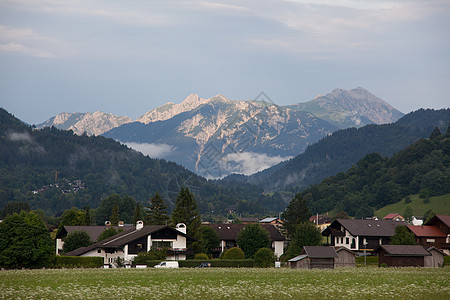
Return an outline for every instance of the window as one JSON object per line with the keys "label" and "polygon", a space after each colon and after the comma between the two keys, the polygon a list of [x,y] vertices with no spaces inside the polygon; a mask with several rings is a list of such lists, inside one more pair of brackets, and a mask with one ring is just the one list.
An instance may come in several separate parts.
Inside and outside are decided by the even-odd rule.
{"label": "window", "polygon": [[341,244],[345,243],[344,242],[344,238],[342,236],[341,238]]}
{"label": "window", "polygon": [[101,253],[101,249],[99,249],[98,248],[97,253]]}
{"label": "window", "polygon": [[158,248],[173,248],[173,242],[171,241],[153,241],[152,244],[153,247]]}
{"label": "window", "polygon": [[143,247],[144,246],[140,243],[136,244],[136,246],[137,249],[142,249]]}
{"label": "window", "polygon": [[427,239],[427,243],[434,243],[435,241],[435,239]]}
{"label": "window", "polygon": [[349,244],[349,238],[347,236],[346,240],[346,244]]}

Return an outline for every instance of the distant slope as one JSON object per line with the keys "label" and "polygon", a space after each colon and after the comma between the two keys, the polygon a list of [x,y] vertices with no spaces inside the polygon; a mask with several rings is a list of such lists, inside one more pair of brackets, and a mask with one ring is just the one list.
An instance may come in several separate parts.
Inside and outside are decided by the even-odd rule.
{"label": "distant slope", "polygon": [[93,113],[62,113],[36,126],[39,129],[53,126],[59,129],[66,130],[71,130],[78,135],[85,133],[89,135],[100,135],[107,131],[124,124],[132,122],[131,118],[124,116],[116,116],[112,114],[97,111]]}
{"label": "distant slope", "polygon": [[390,213],[398,213],[403,214],[407,206],[411,207],[414,216],[418,217],[422,216],[426,211],[431,210],[438,214],[443,214],[450,215],[450,194],[440,195],[442,196],[434,196],[430,197],[428,203],[424,203],[424,199],[420,198],[417,194],[411,196],[411,202],[407,204],[404,199],[396,203],[388,205],[379,209],[375,211],[375,215],[381,218],[385,216]]}
{"label": "distant slope", "polygon": [[319,96],[310,101],[289,106],[291,108],[312,113],[317,116],[335,125],[340,128],[357,127],[361,127],[368,124],[385,124],[394,122],[401,118],[404,114],[397,110],[381,99],[362,88],[359,87],[351,90],[337,89],[324,96]]}
{"label": "distant slope", "polygon": [[450,193],[450,131],[444,135],[434,136],[429,139],[423,138],[396,154],[391,158],[382,157],[377,153],[369,154],[346,172],[324,179],[320,184],[314,185],[301,192],[307,199],[312,211],[323,212],[332,210],[337,211],[345,211],[350,215],[357,218],[373,216],[373,211],[397,202],[407,195],[414,195],[420,192],[434,196],[444,195]]}
{"label": "distant slope", "polygon": [[320,182],[325,178],[347,170],[354,164],[368,154],[376,152],[384,156],[390,156],[406,147],[421,138],[429,136],[435,126],[442,126],[441,130],[445,131],[447,127],[441,125],[450,123],[450,109],[434,110],[429,109],[425,110],[422,109],[407,115],[394,124],[376,125],[368,125],[359,129],[353,128],[340,130],[312,145],[303,153],[290,160],[258,173],[247,177],[230,177],[241,181],[260,185],[267,191],[281,190],[287,188],[297,188],[301,189]]}
{"label": "distant slope", "polygon": [[[247,214],[275,214],[284,209],[286,202],[282,199],[274,199],[262,194],[262,189],[251,185],[219,185],[212,183],[175,163],[147,157],[111,139],[84,135],[79,137],[71,132],[48,127],[40,130],[33,130],[0,107],[0,210],[9,201],[27,201],[33,209],[43,209],[49,214],[59,214],[64,210],[75,206],[80,208],[86,205],[96,209],[102,199],[113,193],[130,196],[138,201],[148,204],[148,200],[158,190],[172,208],[181,185],[189,187],[196,197],[200,212],[204,215],[226,215],[230,207],[238,213]],[[72,189],[69,185],[66,189],[67,181],[72,182],[80,180],[85,189]],[[57,173],[58,186],[50,185],[55,183]]]}

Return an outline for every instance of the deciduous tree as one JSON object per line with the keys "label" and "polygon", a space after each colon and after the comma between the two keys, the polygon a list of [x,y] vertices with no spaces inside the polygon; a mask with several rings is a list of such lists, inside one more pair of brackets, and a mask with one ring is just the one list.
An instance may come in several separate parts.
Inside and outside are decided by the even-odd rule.
{"label": "deciduous tree", "polygon": [[54,252],[53,242],[47,229],[41,218],[32,212],[28,213],[23,211],[19,214],[14,214],[7,217],[0,224],[0,266],[8,268],[35,268],[47,266],[49,265]]}
{"label": "deciduous tree", "polygon": [[314,225],[308,221],[307,222],[303,222],[297,225],[295,233],[292,239],[286,252],[286,258],[289,259],[296,256],[300,254],[304,246],[320,246],[322,243],[322,237],[320,232],[318,228]]}
{"label": "deciduous tree", "polygon": [[258,224],[249,224],[242,229],[238,235],[237,240],[238,245],[244,252],[246,258],[253,258],[256,252],[261,248],[267,247],[267,248],[271,246],[271,243],[268,231]]}
{"label": "deciduous tree", "polygon": [[64,240],[63,251],[65,253],[72,251],[81,247],[86,247],[92,244],[92,242],[89,235],[86,231],[77,230],[70,233],[66,236]]}
{"label": "deciduous tree", "polygon": [[406,226],[399,226],[395,227],[395,232],[394,236],[392,236],[391,240],[391,244],[394,245],[414,245],[416,244],[414,236],[414,234],[408,230]]}

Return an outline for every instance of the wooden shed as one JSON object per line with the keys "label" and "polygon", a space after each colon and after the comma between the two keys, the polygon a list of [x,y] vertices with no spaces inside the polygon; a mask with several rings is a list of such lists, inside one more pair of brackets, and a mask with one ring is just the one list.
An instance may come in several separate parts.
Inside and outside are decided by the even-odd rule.
{"label": "wooden shed", "polygon": [[341,248],[336,248],[336,252],[338,256],[335,260],[334,262],[334,266],[335,268],[344,267],[355,267],[355,258],[356,254],[352,251],[344,247],[339,247]]}
{"label": "wooden shed", "polygon": [[317,268],[323,269],[327,268],[332,269],[334,268],[334,261],[338,256],[334,248],[334,247],[308,246],[304,246],[303,249],[302,254],[287,261],[292,269],[302,268],[306,268],[310,269]]}
{"label": "wooden shed", "polygon": [[428,256],[425,256],[424,266],[427,267],[433,268],[442,267],[444,263],[444,256],[446,256],[446,254],[438,249],[434,247],[431,247],[426,250],[432,255]]}
{"label": "wooden shed", "polygon": [[432,255],[421,245],[380,245],[375,251],[379,257],[379,266],[386,264],[387,266],[400,267],[425,267],[425,257]]}

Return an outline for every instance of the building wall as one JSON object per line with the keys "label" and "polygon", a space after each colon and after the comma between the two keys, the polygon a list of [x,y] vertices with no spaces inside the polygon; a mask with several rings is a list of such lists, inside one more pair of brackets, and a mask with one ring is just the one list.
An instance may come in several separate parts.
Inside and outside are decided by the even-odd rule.
{"label": "building wall", "polygon": [[322,269],[333,269],[334,267],[334,258],[309,258],[310,263],[310,267],[311,269],[315,268]]}
{"label": "building wall", "polygon": [[379,266],[381,266],[381,264],[387,264],[388,266],[397,267],[410,267],[408,266],[417,267],[423,267],[424,265],[424,257],[422,256],[387,256],[385,252],[381,250],[379,253]]}
{"label": "building wall", "polygon": [[345,236],[337,236],[333,237],[333,241],[332,245],[336,246],[337,247],[344,247],[350,250],[358,250],[359,240],[359,238],[357,237],[352,236],[346,229],[345,231]]}
{"label": "building wall", "polygon": [[355,267],[355,254],[349,253],[348,251],[342,250],[341,251],[337,251],[338,257],[337,259],[336,257],[334,264],[335,268],[340,267]]}
{"label": "building wall", "polygon": [[283,256],[284,250],[284,242],[282,241],[273,241],[272,244],[272,248],[274,249],[274,253],[277,257],[278,259],[282,254]]}
{"label": "building wall", "polygon": [[305,258],[295,262],[289,262],[291,269],[309,269],[309,259],[307,258]]}
{"label": "building wall", "polygon": [[105,264],[111,264],[115,263],[116,259],[119,258],[124,258],[124,253],[123,251],[118,249],[117,252],[113,253],[105,253],[104,249],[102,249],[98,248],[90,251],[81,255],[81,256],[96,257],[103,257],[104,263]]}
{"label": "building wall", "polygon": [[446,242],[446,238],[445,237],[441,238],[433,237],[418,237],[420,238],[416,238],[416,243],[421,245],[425,247],[426,248],[432,247],[433,246],[439,249],[441,249],[445,246]]}
{"label": "building wall", "polygon": [[441,253],[433,249],[434,250],[429,251],[431,254],[431,256],[426,256],[424,262],[424,266],[426,267],[435,268],[443,266],[444,260],[444,255]]}

